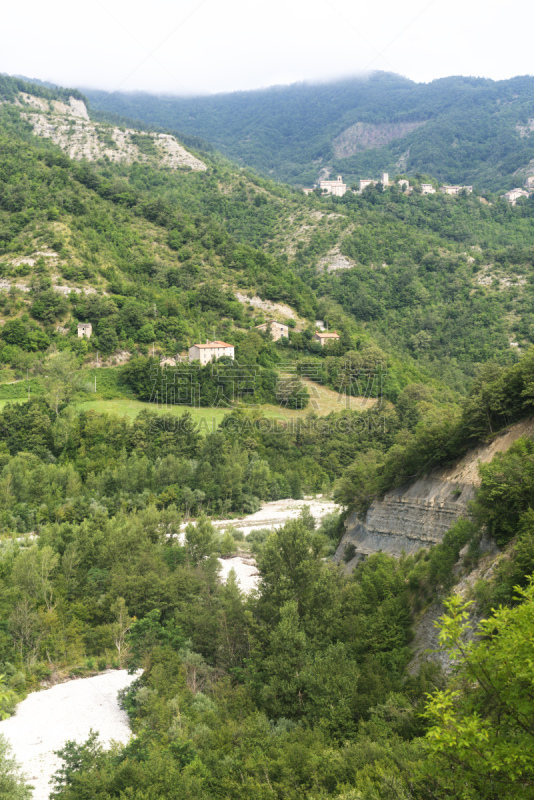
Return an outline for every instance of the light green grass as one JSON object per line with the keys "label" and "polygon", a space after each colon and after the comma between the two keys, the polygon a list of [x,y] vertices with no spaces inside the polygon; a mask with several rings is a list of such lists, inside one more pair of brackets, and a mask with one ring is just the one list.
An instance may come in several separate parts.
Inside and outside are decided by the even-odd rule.
{"label": "light green grass", "polygon": [[[194,421],[198,423],[202,432],[214,431],[222,421],[225,415],[232,410],[228,408],[196,408],[180,405],[167,406],[144,402],[127,398],[117,398],[110,400],[91,400],[75,402],[74,406],[81,411],[88,411],[93,410],[99,413],[106,413],[118,416],[125,416],[130,419],[134,419],[141,411],[149,411],[161,414],[169,414],[179,417],[188,411]],[[263,417],[271,419],[278,419],[285,422],[303,417],[312,411],[320,414],[329,413],[324,409],[318,409],[310,405],[307,409],[299,410],[292,410],[270,404],[266,404],[249,409],[259,411]],[[12,400],[0,400],[0,412],[7,402],[26,402],[22,399],[14,399]]]}
{"label": "light green grass", "polygon": [[100,413],[107,413],[119,416],[126,416],[131,419],[135,418],[141,411],[149,411],[161,414],[170,414],[174,416],[181,416],[188,411],[194,420],[198,422],[205,420],[209,428],[217,427],[228,412],[228,409],[210,408],[194,408],[178,405],[168,406],[128,399],[115,399],[113,400],[103,400],[85,401],[76,403],[76,409],[86,411],[93,410]]}
{"label": "light green grass", "polygon": [[22,399],[10,399],[12,400],[4,399],[0,399],[0,411],[2,411],[6,404],[9,403],[19,403],[26,402],[26,400]]}

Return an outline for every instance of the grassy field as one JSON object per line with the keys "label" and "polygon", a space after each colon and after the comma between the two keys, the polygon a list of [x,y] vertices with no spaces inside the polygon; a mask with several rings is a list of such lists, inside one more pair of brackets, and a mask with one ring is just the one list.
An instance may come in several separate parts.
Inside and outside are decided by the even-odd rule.
{"label": "grassy field", "polygon": [[[134,418],[142,411],[147,410],[162,414],[168,413],[174,416],[180,416],[187,411],[197,423],[202,421],[202,428],[206,427],[211,430],[216,428],[231,409],[227,408],[195,408],[181,405],[167,406],[128,399],[115,399],[113,400],[104,400],[84,401],[76,403],[76,407],[80,410],[94,410],[98,412],[104,412]],[[302,410],[294,410],[282,408],[278,406],[265,404],[258,407],[264,417],[279,419],[285,421],[305,416],[313,409],[309,408]]]}
{"label": "grassy field", "polygon": [[[108,413],[133,419],[142,411],[147,410],[162,414],[167,413],[177,417],[188,411],[204,432],[215,430],[230,409],[224,408],[193,408],[181,405],[167,406],[144,402],[128,398],[106,399],[78,401],[75,405],[79,410],[94,410],[100,413]],[[377,400],[357,397],[348,398],[309,380],[303,380],[310,393],[310,403],[306,409],[293,410],[275,405],[266,404],[258,407],[264,417],[285,422],[307,416],[311,412],[322,416],[349,408],[356,411],[363,411],[375,404]],[[0,398],[0,412],[7,402],[25,402],[25,398],[14,398],[10,400]]]}
{"label": "grassy field", "polygon": [[369,398],[356,396],[352,397],[346,395],[327,388],[321,384],[302,377],[302,381],[308,389],[310,396],[310,403],[305,413],[307,413],[311,410],[320,416],[325,416],[332,412],[340,412],[347,409],[362,412],[374,406],[379,401],[375,398]]}

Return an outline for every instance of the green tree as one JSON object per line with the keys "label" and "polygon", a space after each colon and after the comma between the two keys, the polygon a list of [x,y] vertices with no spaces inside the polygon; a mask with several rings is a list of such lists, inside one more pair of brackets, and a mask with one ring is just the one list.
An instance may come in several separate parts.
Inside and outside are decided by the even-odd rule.
{"label": "green tree", "polygon": [[425,711],[430,727],[426,736],[430,755],[428,770],[437,785],[436,796],[480,800],[504,797],[510,800],[530,800],[534,795],[534,669],[534,580],[526,590],[517,589],[523,602],[515,608],[500,608],[480,624],[477,638],[470,638],[469,607],[459,596],[453,596],[446,604],[447,613],[440,620],[440,644],[457,663],[452,683],[446,690],[437,692],[430,698]]}
{"label": "green tree", "polygon": [[5,738],[0,735],[0,800],[31,800],[33,792],[22,775],[19,765],[11,755],[9,746]]}
{"label": "green tree", "polygon": [[204,559],[213,554],[215,547],[215,529],[208,517],[203,514],[198,518],[196,526],[192,523],[188,523],[185,529],[185,533],[186,549],[190,559],[194,564],[198,564]]}
{"label": "green tree", "polygon": [[44,395],[47,403],[57,416],[60,410],[69,403],[75,393],[82,385],[82,379],[77,359],[75,355],[67,351],[51,354],[46,360],[43,366],[44,374],[42,380],[45,391]]}

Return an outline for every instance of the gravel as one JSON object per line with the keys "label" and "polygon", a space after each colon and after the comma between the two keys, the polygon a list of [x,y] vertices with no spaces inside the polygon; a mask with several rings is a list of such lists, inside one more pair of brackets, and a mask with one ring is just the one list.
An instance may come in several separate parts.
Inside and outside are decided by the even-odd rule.
{"label": "gravel", "polygon": [[136,676],[127,674],[126,670],[112,670],[89,678],[71,680],[48,689],[30,694],[17,708],[16,715],[0,722],[0,731],[11,745],[13,754],[21,766],[34,790],[33,800],[48,800],[51,789],[50,778],[61,765],[61,760],[54,753],[70,739],[80,743],[88,739],[91,729],[99,733],[103,743],[108,744],[112,741],[127,743],[131,735],[126,713],[118,707],[117,692],[131,683]]}
{"label": "gravel", "polygon": [[[304,506],[308,506],[318,526],[326,515],[340,510],[340,506],[330,501],[319,498],[306,498],[302,500],[288,499],[266,502],[259,511],[240,519],[212,520],[212,523],[220,532],[231,526],[242,532],[246,538],[252,531],[264,528],[277,529],[282,526],[289,520],[298,518]],[[236,556],[231,558],[219,559],[221,566],[221,581],[226,583],[230,570],[234,569],[240,590],[247,594],[258,588],[259,576],[254,559],[247,557]]]}

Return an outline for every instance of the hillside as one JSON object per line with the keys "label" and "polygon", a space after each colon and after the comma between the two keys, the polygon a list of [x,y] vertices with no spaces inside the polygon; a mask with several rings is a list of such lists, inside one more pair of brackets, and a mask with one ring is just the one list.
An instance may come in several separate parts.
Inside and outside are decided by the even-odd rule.
{"label": "hillside", "polygon": [[[188,151],[186,140],[174,144],[199,162],[169,164],[159,143],[161,132],[116,119],[93,119],[80,92],[0,78],[0,718],[12,714],[24,695],[64,680],[126,668],[142,672],[119,697],[134,737],[110,750],[92,733],[86,741],[63,743],[63,766],[55,778],[55,800],[531,800],[534,785],[534,200],[520,199],[514,207],[493,193],[423,194],[416,176],[408,192],[397,183],[340,198],[309,195],[237,167],[210,149]],[[275,529],[266,506],[246,539],[257,565],[256,590],[242,594],[229,560],[243,550],[243,517],[259,513],[265,503],[304,505]],[[419,135],[428,126],[398,119],[382,130],[358,126],[339,146],[350,149],[354,135],[383,146],[391,134]],[[0,795],[29,800],[30,793],[0,738]],[[231,342],[236,357],[188,363],[187,348],[207,337]],[[287,323],[288,335],[276,340],[257,326],[271,318]],[[433,624],[442,615],[438,654],[433,664],[423,652],[434,643]],[[334,512],[319,520],[313,517],[317,502]],[[92,324],[91,338],[79,338],[78,323]],[[332,338],[323,346],[315,331],[324,325]],[[40,732],[21,737],[33,750]]]}
{"label": "hillside", "polygon": [[[116,147],[112,160],[103,141],[112,141],[118,126],[86,120],[83,96],[66,90],[54,90],[3,79],[0,127],[3,136],[0,229],[3,298],[4,360],[20,371],[33,366],[52,343],[62,343],[89,357],[156,353],[176,356],[194,342],[212,336],[235,342],[241,357],[272,368],[290,357],[312,359],[310,368],[333,390],[343,383],[326,357],[372,348],[376,361],[388,363],[387,396],[392,399],[412,380],[443,382],[463,393],[481,363],[491,358],[508,365],[534,341],[532,305],[534,234],[532,201],[521,201],[513,208],[495,195],[458,197],[420,195],[416,179],[412,195],[401,192],[396,185],[384,192],[372,187],[359,196],[349,193],[340,199],[309,196],[235,168],[216,155],[202,154],[202,169],[164,163],[163,155]],[[94,161],[70,159],[83,153],[61,134],[67,120],[86,125],[101,148],[93,152]],[[291,322],[289,350],[261,339],[254,328],[270,316]],[[316,318],[340,332],[337,349],[323,350],[312,342]],[[78,341],[75,322],[92,322],[94,335],[90,341]],[[144,133],[127,134],[145,143]],[[155,132],[146,134],[153,148]]]}
{"label": "hillside", "polygon": [[522,183],[526,174],[534,172],[534,137],[531,122],[534,117],[534,78],[524,76],[500,82],[477,78],[452,77],[421,85],[390,73],[374,73],[369,76],[316,85],[301,84],[255,91],[191,98],[129,93],[108,93],[84,88],[93,110],[136,119],[167,130],[201,137],[234,161],[270,177],[299,186],[311,186],[321,175],[342,173],[349,185],[361,178],[377,178],[380,172],[432,175],[443,183],[475,185],[480,190],[502,191]]}

